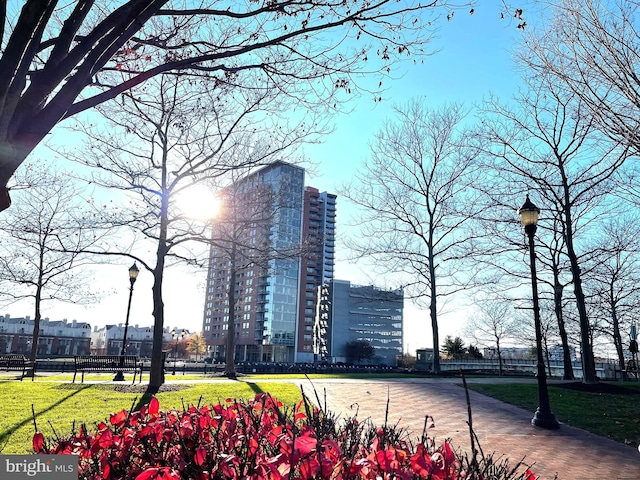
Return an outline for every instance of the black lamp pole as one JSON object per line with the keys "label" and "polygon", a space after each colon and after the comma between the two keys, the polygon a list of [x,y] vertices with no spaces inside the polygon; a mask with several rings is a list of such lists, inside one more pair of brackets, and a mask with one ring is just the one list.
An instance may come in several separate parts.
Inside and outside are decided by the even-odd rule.
{"label": "black lamp pole", "polygon": [[[132,297],[134,284],[138,276],[139,270],[135,262],[129,269],[130,290],[124,330],[123,339],[120,355],[120,367],[122,367],[124,363],[124,359],[128,329],[129,320]],[[125,381],[124,376],[122,370],[121,370],[116,373],[113,381]]]}
{"label": "black lamp pole", "polygon": [[539,303],[538,299],[537,278],[535,262],[534,237],[537,227],[538,216],[540,211],[530,200],[528,194],[525,202],[518,212],[520,217],[529,241],[530,264],[532,283],[532,289],[537,357],[537,374],[539,405],[531,422],[535,426],[548,429],[559,429],[559,424],[551,410],[549,400],[546,377],[546,373],[542,349],[542,339]]}
{"label": "black lamp pole", "polygon": [[178,335],[177,331],[174,329],[171,333],[175,341],[174,350],[174,358],[173,373],[172,373],[175,377],[176,373],[176,364],[177,358],[178,342],[178,338],[182,339],[185,335],[185,331],[184,330]]}

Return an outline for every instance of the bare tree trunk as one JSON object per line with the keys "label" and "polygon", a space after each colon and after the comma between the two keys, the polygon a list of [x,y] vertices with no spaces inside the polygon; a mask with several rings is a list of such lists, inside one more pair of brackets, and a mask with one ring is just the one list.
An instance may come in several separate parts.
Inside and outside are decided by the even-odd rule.
{"label": "bare tree trunk", "polygon": [[[164,306],[162,292],[163,279],[165,259],[169,249],[167,245],[168,217],[168,195],[162,195],[160,215],[160,226],[157,251],[156,256],[156,265],[153,270],[154,282],[152,289],[154,325],[149,386],[149,392],[157,391],[164,382],[163,344],[164,324]],[[166,161],[163,162],[162,183],[162,191],[166,193]]]}
{"label": "bare tree trunk", "polygon": [[431,289],[430,310],[430,314],[432,330],[433,340],[433,349],[434,353],[433,358],[433,373],[438,374],[440,373],[439,339],[438,326],[436,303],[436,291],[435,284],[432,283]]}
{"label": "bare tree trunk", "polygon": [[573,249],[572,241],[569,236],[567,244],[568,255],[571,263],[575,297],[579,315],[581,344],[581,349],[583,376],[583,383],[588,384],[592,384],[597,382],[595,367],[595,363],[591,346],[590,327],[587,314],[584,294],[582,288],[581,274],[576,255]]}
{"label": "bare tree trunk", "polygon": [[563,352],[563,380],[575,380],[572,364],[571,354],[568,342],[568,337],[565,326],[564,321],[562,307],[562,296],[563,288],[560,284],[557,276],[557,272],[554,272],[554,308],[559,330]]}
{"label": "bare tree trunk", "polygon": [[154,278],[154,283],[152,289],[154,326],[153,337],[153,345],[151,359],[151,365],[149,387],[149,391],[156,391],[164,382],[164,378],[163,371],[164,367],[163,362],[163,354],[164,316],[164,307],[162,295],[162,290],[163,276],[160,263],[164,266],[164,257],[160,258],[160,253],[158,253],[158,264],[153,272]]}
{"label": "bare tree trunk", "polygon": [[40,329],[41,315],[42,285],[42,276],[41,274],[43,266],[42,261],[43,259],[41,254],[41,261],[39,281],[35,296],[35,308],[34,323],[32,335],[32,340],[29,359],[33,367],[27,374],[28,376],[35,377],[35,364],[37,357],[37,353]]}
{"label": "bare tree trunk", "polygon": [[440,374],[441,369],[440,367],[439,344],[438,322],[437,315],[437,300],[436,275],[434,263],[435,261],[433,247],[433,227],[430,225],[429,234],[429,243],[428,247],[429,257],[430,294],[430,313],[433,341],[433,374]]}
{"label": "bare tree trunk", "polygon": [[[628,380],[625,365],[625,361],[622,340],[620,332],[619,322],[617,313],[616,308],[612,306],[611,311],[611,316],[613,328],[613,335],[614,343],[618,359],[618,366],[622,373],[622,380]],[[613,292],[610,291],[611,295],[610,300],[612,305],[615,305],[615,300],[613,297]]]}
{"label": "bare tree trunk", "polygon": [[44,256],[45,250],[44,248],[40,248],[38,274],[38,282],[34,298],[35,302],[35,306],[34,325],[32,335],[32,340],[30,352],[30,361],[34,366],[34,368],[29,372],[31,377],[35,376],[35,364],[37,357],[37,353],[40,330],[41,314],[42,291],[43,281],[44,283],[43,275],[45,264]]}

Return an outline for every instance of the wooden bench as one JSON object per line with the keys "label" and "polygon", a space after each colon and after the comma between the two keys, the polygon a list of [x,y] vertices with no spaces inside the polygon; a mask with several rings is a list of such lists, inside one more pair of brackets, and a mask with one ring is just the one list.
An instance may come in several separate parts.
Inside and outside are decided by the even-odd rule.
{"label": "wooden bench", "polygon": [[32,381],[35,375],[35,364],[27,359],[23,354],[2,354],[0,357],[0,370],[9,371],[21,371],[20,381],[31,371],[32,373],[31,377]]}
{"label": "wooden bench", "polygon": [[84,383],[84,376],[85,372],[98,373],[111,372],[134,373],[132,385],[139,374],[139,384],[142,380],[142,363],[137,356],[131,355],[84,355],[82,356],[74,356],[74,372],[73,383],[75,383],[77,373],[81,372],[81,382]]}

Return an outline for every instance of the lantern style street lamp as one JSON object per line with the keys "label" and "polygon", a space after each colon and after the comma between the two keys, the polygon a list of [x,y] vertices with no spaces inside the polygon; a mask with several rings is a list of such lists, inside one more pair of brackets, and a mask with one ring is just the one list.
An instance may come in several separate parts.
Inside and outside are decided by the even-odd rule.
{"label": "lantern style street lamp", "polygon": [[[134,284],[136,280],[139,273],[139,269],[134,261],[134,264],[129,268],[129,272],[130,290],[124,330],[122,345],[120,355],[120,367],[124,366],[124,359],[128,329],[129,320],[132,297]],[[113,381],[124,381],[124,376],[122,370],[119,370],[116,374]]]}
{"label": "lantern style street lamp", "polygon": [[540,209],[532,203],[527,194],[525,202],[518,211],[519,215],[529,242],[530,264],[532,283],[533,306],[535,329],[537,357],[537,379],[538,387],[539,405],[531,422],[535,426],[548,429],[559,429],[559,423],[551,411],[549,400],[546,378],[546,373],[542,350],[542,339],[539,303],[538,299],[537,280],[535,261],[534,239],[534,235],[537,229],[537,225]]}
{"label": "lantern style street lamp", "polygon": [[186,330],[182,330],[180,334],[179,335],[175,328],[171,331],[172,338],[173,338],[175,343],[174,348],[174,358],[173,373],[172,373],[175,377],[176,373],[176,364],[177,358],[178,342],[184,338],[186,334]]}

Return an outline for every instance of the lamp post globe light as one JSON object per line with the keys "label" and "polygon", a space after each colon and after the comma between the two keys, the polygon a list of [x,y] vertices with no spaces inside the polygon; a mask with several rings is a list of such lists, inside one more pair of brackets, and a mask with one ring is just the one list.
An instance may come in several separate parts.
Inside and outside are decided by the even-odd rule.
{"label": "lamp post globe light", "polygon": [[548,429],[559,429],[559,424],[551,410],[549,400],[546,378],[546,373],[542,350],[540,311],[538,297],[536,268],[535,263],[534,236],[537,229],[537,225],[540,209],[532,203],[527,195],[526,200],[518,212],[525,231],[528,237],[530,258],[530,264],[532,283],[532,292],[536,342],[537,358],[537,379],[538,387],[539,405],[531,422],[535,426]]}
{"label": "lamp post globe light", "polygon": [[[135,262],[129,269],[129,278],[130,284],[128,304],[126,316],[125,325],[122,344],[120,354],[120,366],[122,367],[124,363],[124,357],[126,348],[126,344],[130,312],[133,290],[134,284],[136,280],[139,273],[139,269]],[[113,381],[124,381],[124,376],[122,370],[121,370],[116,373]]]}

